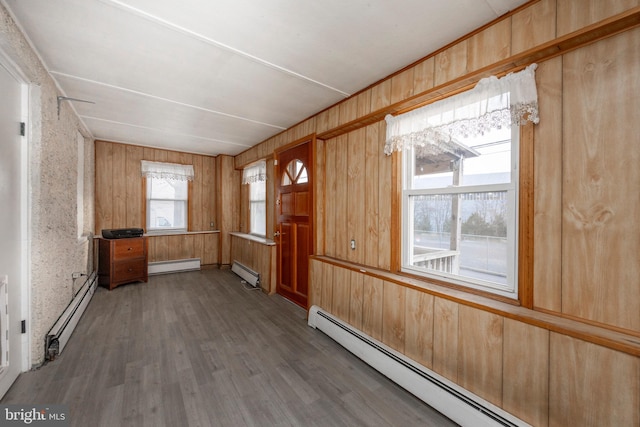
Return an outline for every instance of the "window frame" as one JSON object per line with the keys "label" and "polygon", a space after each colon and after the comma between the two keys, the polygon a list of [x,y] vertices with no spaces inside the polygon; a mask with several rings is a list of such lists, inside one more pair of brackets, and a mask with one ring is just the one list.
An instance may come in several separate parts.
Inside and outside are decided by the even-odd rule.
{"label": "window frame", "polygon": [[[147,234],[159,234],[182,233],[189,231],[189,218],[190,212],[189,212],[191,192],[191,186],[189,182],[185,180],[184,183],[186,186],[186,199],[171,199],[151,198],[150,196],[152,184],[152,180],[156,179],[160,180],[161,179],[168,180],[164,178],[145,177],[144,182],[145,215],[146,231]],[[154,228],[151,227],[150,212],[151,214],[151,200],[156,201],[170,201],[174,202],[178,201],[183,203],[185,215],[184,222],[184,227]],[[177,180],[179,182],[183,181]]]}
{"label": "window frame", "polygon": [[[521,149],[522,143],[523,129],[530,125],[513,125],[511,129],[511,183],[417,189],[408,188],[414,176],[415,164],[415,156],[406,153],[413,153],[413,149],[405,150],[394,155],[398,156],[398,199],[396,203],[399,213],[397,219],[400,237],[397,243],[397,270],[420,279],[431,281],[474,293],[478,293],[511,301],[521,301],[525,288],[521,282],[520,255],[522,234],[521,229],[522,205],[527,206],[527,200],[521,200],[521,184],[523,153]],[[412,211],[411,198],[422,195],[442,195],[476,193],[480,194],[489,191],[507,191],[508,209],[514,220],[508,222],[508,239],[507,248],[509,256],[507,278],[511,282],[509,288],[485,282],[466,279],[462,276],[427,270],[410,264],[413,244],[413,217],[408,217]],[[530,226],[526,222],[524,226]]]}

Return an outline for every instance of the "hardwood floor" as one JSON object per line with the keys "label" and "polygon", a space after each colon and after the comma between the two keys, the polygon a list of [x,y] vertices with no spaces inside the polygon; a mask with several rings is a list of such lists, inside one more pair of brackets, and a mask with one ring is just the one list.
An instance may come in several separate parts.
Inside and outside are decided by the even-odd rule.
{"label": "hardwood floor", "polygon": [[72,426],[356,426],[451,426],[455,424],[378,373],[322,333],[307,326],[305,311],[280,297],[245,288],[230,270],[204,270],[200,271],[149,277],[149,282],[121,286],[111,291],[99,287],[62,355],[38,369],[22,374],[2,400],[2,404],[18,403],[67,404]]}

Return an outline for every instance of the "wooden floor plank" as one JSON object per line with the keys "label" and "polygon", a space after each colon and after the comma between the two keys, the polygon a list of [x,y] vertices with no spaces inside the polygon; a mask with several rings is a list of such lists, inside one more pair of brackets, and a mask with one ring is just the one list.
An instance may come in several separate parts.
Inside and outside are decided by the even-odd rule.
{"label": "wooden floor plank", "polygon": [[454,424],[371,368],[322,333],[306,326],[306,311],[276,295],[270,296],[243,286],[238,277],[228,270],[205,270],[197,272],[151,276],[148,283],[134,283],[109,291],[99,287],[63,353],[57,359],[20,376],[0,403],[69,404],[71,426],[270,426],[274,425],[313,426],[401,425],[450,426]]}

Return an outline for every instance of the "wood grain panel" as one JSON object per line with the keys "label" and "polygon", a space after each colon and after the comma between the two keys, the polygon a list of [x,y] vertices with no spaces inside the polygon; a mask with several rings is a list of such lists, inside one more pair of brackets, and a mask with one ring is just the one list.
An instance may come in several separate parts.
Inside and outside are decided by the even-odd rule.
{"label": "wood grain panel", "polygon": [[468,39],[467,64],[467,71],[471,72],[500,61],[508,57],[511,53],[511,17],[506,18],[497,22],[485,29],[474,35]]}
{"label": "wood grain panel", "polygon": [[358,116],[358,101],[357,97],[350,97],[339,104],[339,124],[343,124],[355,120]]}
{"label": "wood grain panel", "polygon": [[516,54],[532,48],[554,39],[556,28],[556,0],[542,0],[516,13],[512,17],[512,54]]}
{"label": "wood grain panel", "polygon": [[407,99],[413,95],[414,83],[414,68],[410,68],[396,75],[391,78],[391,104]]}
{"label": "wood grain panel", "polygon": [[333,309],[332,313],[343,321],[348,322],[349,318],[350,292],[351,294],[350,283],[350,271],[343,268],[336,267],[334,271],[334,279],[333,292],[332,296],[333,300],[332,305]]}
{"label": "wood grain panel", "polygon": [[458,318],[459,304],[442,298],[435,298],[434,303],[433,351],[433,370],[456,383],[458,379]]}
{"label": "wood grain panel", "polygon": [[390,105],[391,101],[391,83],[390,78],[379,83],[371,88],[371,111],[375,111]]}
{"label": "wood grain panel", "polygon": [[322,270],[322,284],[321,299],[322,303],[321,307],[330,313],[333,313],[333,298],[334,276],[334,266],[327,263],[323,263]]}
{"label": "wood grain panel", "polygon": [[336,256],[341,259],[348,259],[350,248],[348,229],[348,166],[348,157],[347,153],[348,147],[348,135],[345,134],[338,137],[336,143],[335,180],[336,190],[333,202],[335,205],[335,232]]}
{"label": "wood grain panel", "polygon": [[377,340],[382,340],[383,326],[383,293],[384,285],[382,280],[374,277],[367,277],[364,282],[363,293],[363,326],[361,330]]}
{"label": "wood grain panel", "polygon": [[126,163],[125,168],[126,184],[126,220],[123,227],[131,227],[144,228],[146,225],[146,219],[141,216],[144,211],[144,207],[140,205],[144,202],[145,196],[143,192],[141,172],[141,160],[143,160],[144,152],[142,147],[127,145],[125,148]]}
{"label": "wood grain panel", "polygon": [[219,240],[220,238],[218,233],[212,233],[210,234],[204,234],[204,255],[201,259],[203,264],[208,265],[219,264]]}
{"label": "wood grain panel", "polygon": [[562,135],[562,58],[556,58],[539,65],[536,71],[537,88],[539,96],[539,110],[544,119],[534,127],[534,139],[535,143],[534,204],[535,208],[534,221],[534,307],[561,312],[562,230],[562,158],[563,154]]}
{"label": "wood grain panel", "polygon": [[95,234],[99,235],[102,229],[108,229],[112,228],[113,220],[113,206],[112,202],[113,196],[113,168],[112,170],[113,161],[112,144],[96,140],[95,145],[96,168],[95,185]]}
{"label": "wood grain panel", "polygon": [[322,262],[312,259],[310,261],[310,285],[309,306],[316,305],[322,308],[322,292],[324,283],[323,282],[323,264]]}
{"label": "wood grain panel", "polygon": [[640,4],[639,0],[609,0],[605,1],[599,0],[557,0],[557,17],[558,37],[563,36],[584,27],[635,7]]}
{"label": "wood grain panel", "polygon": [[[315,247],[313,253],[325,255],[325,217],[326,213],[325,174],[325,143],[321,140],[316,140],[315,147],[316,151],[314,155],[315,164],[313,169],[314,175],[313,197],[314,203],[314,230],[313,228]],[[267,206],[270,206],[268,198]]]}
{"label": "wood grain panel", "polygon": [[391,282],[384,281],[383,292],[383,342],[390,347],[400,352],[404,353],[405,337],[405,319],[406,303],[405,298],[406,288]]}
{"label": "wood grain panel", "polygon": [[349,308],[349,323],[357,329],[362,330],[363,320],[363,310],[364,288],[364,275],[356,271],[350,271],[350,285]]}
{"label": "wood grain panel", "polygon": [[364,191],[365,223],[364,250],[365,252],[364,263],[369,266],[378,267],[379,247],[379,240],[380,236],[379,229],[379,188],[380,184],[379,179],[379,158],[382,154],[382,149],[379,138],[379,131],[380,127],[377,123],[366,128],[365,143],[365,187]]}
{"label": "wood grain panel", "polygon": [[152,262],[169,260],[169,249],[168,236],[150,236],[149,239],[150,261],[153,260]]}
{"label": "wood grain panel", "polygon": [[339,104],[330,108],[319,113],[316,117],[316,129],[317,133],[325,132],[338,126],[339,124],[339,119],[340,115],[339,110]]}
{"label": "wood grain panel", "polygon": [[459,336],[458,353],[458,383],[463,387],[482,397],[497,406],[502,406],[503,326],[503,317],[467,306],[459,305],[459,327],[458,332]]}
{"label": "wood grain panel", "polygon": [[204,183],[203,176],[203,156],[193,155],[194,179],[189,185],[189,231],[203,231],[209,229],[208,224],[205,227],[205,221],[204,216],[205,212],[203,208],[204,204],[203,198],[204,196],[204,191],[203,187]]}
{"label": "wood grain panel", "polygon": [[[203,212],[203,230],[211,230],[218,227],[218,223],[216,219],[216,200],[215,196],[217,187],[215,168],[215,157],[207,156],[203,157],[202,170],[202,185],[203,191],[201,208]],[[214,226],[210,226],[212,222]]]}
{"label": "wood grain panel", "polygon": [[348,134],[347,149],[347,156],[348,160],[347,171],[347,215],[346,219],[348,228],[347,237],[355,240],[356,250],[349,249],[347,259],[358,264],[364,264],[365,260],[365,220],[366,216],[365,203],[365,184],[366,180],[365,173],[366,166],[365,161],[365,152],[366,134],[365,129],[360,129]]}
{"label": "wood grain panel", "polygon": [[336,243],[336,224],[337,220],[336,213],[336,206],[335,202],[337,189],[337,177],[335,173],[336,167],[337,143],[337,139],[333,139],[325,141],[325,162],[326,166],[325,173],[325,253],[329,256],[336,256],[337,252]]}
{"label": "wood grain panel", "polygon": [[435,86],[438,86],[467,74],[467,56],[468,38],[435,55]]}
{"label": "wood grain panel", "polygon": [[551,333],[550,345],[549,426],[556,427],[572,425],[578,426],[640,426],[640,358],[555,333]]}
{"label": "wood grain panel", "polygon": [[371,90],[367,90],[357,95],[357,105],[358,103],[357,112],[357,117],[360,118],[365,116],[371,113]]}
{"label": "wood grain panel", "polygon": [[640,97],[628,95],[640,92],[640,30],[635,29],[565,55],[564,60],[563,91],[564,95],[563,128],[565,154],[563,158],[563,203],[564,211],[563,234],[563,311],[571,315],[635,331],[640,331],[638,279],[640,275],[640,239],[629,237],[640,235],[640,198],[631,196],[640,188],[640,146],[638,142],[638,112],[640,108]]}
{"label": "wood grain panel", "polygon": [[126,227],[127,215],[127,190],[126,146],[122,144],[115,144],[113,147],[113,163],[112,167],[113,171],[113,192],[111,201],[113,206],[113,228],[122,228]]}
{"label": "wood grain panel", "polygon": [[426,91],[434,87],[435,69],[435,58],[433,56],[425,60],[414,66],[414,82],[413,80],[414,88],[413,93],[416,94]]}
{"label": "wood grain panel", "polygon": [[503,384],[502,388],[503,404],[503,409],[532,425],[544,427],[548,425],[549,403],[549,331],[520,322],[509,319],[504,319],[504,341]]}
{"label": "wood grain panel", "polygon": [[426,367],[431,369],[433,365],[433,346],[434,296],[414,289],[406,289],[405,337],[405,355]]}
{"label": "wood grain panel", "polygon": [[[392,171],[392,156],[386,156],[381,153],[378,157],[379,161],[378,171],[379,181],[379,204],[378,213],[379,217],[378,230],[379,235],[378,246],[378,267],[389,271],[391,267],[391,242],[392,202],[393,194]],[[379,122],[378,143],[379,147],[383,147],[386,136],[386,121]]]}

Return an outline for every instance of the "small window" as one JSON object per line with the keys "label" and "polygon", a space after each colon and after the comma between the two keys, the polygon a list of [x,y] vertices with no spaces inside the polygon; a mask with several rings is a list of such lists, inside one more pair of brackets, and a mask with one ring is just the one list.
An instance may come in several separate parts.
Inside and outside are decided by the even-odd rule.
{"label": "small window", "polygon": [[307,170],[302,161],[298,159],[296,159],[289,162],[286,168],[282,177],[282,185],[286,186],[294,184],[303,184],[308,183],[308,179]]}
{"label": "small window", "polygon": [[266,181],[255,182],[250,183],[249,199],[250,211],[250,233],[261,236],[266,236]]}
{"label": "small window", "polygon": [[152,232],[155,231],[186,231],[187,227],[188,191],[188,181],[184,180],[176,180],[164,178],[154,178],[152,177],[147,179],[147,230]]}

